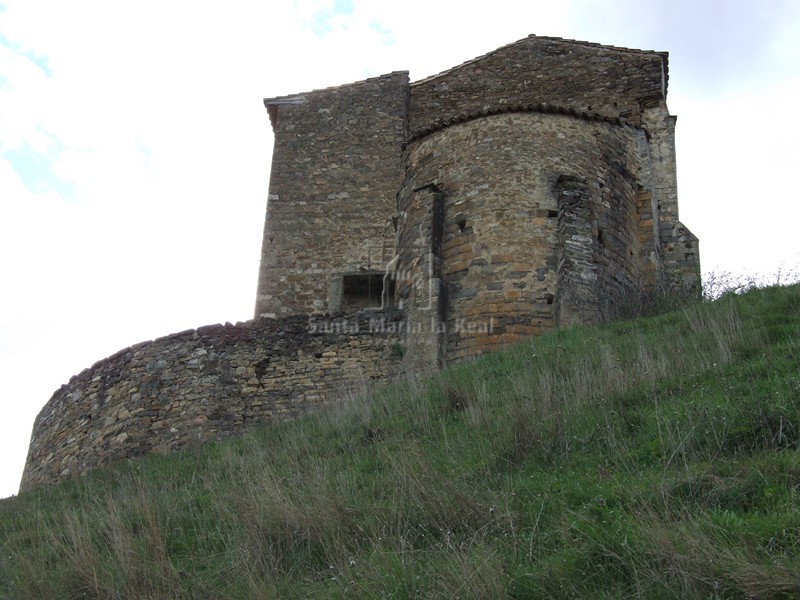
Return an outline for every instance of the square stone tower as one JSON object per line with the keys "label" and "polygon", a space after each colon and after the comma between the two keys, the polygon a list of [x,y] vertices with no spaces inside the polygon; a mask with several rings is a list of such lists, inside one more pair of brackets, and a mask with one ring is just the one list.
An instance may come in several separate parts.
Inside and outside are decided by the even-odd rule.
{"label": "square stone tower", "polygon": [[396,213],[396,195],[403,177],[402,148],[406,135],[409,81],[407,72],[399,72],[339,87],[265,100],[275,138],[255,314],[259,316],[278,317],[296,313],[315,314],[349,312],[369,306],[380,306],[383,276],[387,266],[397,253],[393,217]]}

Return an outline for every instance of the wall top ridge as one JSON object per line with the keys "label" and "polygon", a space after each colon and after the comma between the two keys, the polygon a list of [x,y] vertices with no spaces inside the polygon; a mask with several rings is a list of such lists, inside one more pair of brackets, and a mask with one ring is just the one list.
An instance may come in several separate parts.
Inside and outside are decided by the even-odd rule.
{"label": "wall top ridge", "polygon": [[344,89],[383,79],[387,79],[399,75],[409,76],[409,70],[401,70],[399,71],[394,71],[376,76],[343,84],[314,89],[306,92],[298,93],[266,98],[262,99],[266,107],[271,104],[279,104],[290,103],[295,99],[299,100],[304,97],[312,94],[323,93]]}
{"label": "wall top ridge", "polygon": [[[169,340],[176,341],[200,337],[211,332],[217,332],[227,330],[242,330],[259,320],[253,319],[233,324],[229,322],[206,325],[169,334],[149,340],[144,340],[130,346],[125,347],[110,355],[97,361],[77,374],[72,376],[67,384],[62,384],[61,388],[91,372],[95,371],[107,364],[116,362],[127,354],[131,354],[157,343],[162,343]],[[307,322],[308,316],[302,315]]]}
{"label": "wall top ridge", "polygon": [[563,42],[585,46],[594,47],[618,51],[629,52],[652,55],[659,55],[667,61],[669,53],[665,51],[650,50],[633,48],[622,46],[603,44],[597,42],[593,42],[553,36],[539,36],[535,34],[530,34],[527,38],[537,38],[541,40]]}
{"label": "wall top ridge", "polygon": [[331,316],[314,317],[315,321],[332,323],[332,327],[323,327],[311,328],[312,319],[310,315],[300,313],[284,316],[279,319],[262,317],[234,323],[229,322],[212,324],[192,328],[136,343],[97,361],[77,374],[72,376],[67,383],[61,385],[59,389],[63,389],[99,370],[105,366],[124,360],[126,356],[132,357],[139,351],[167,343],[180,343],[193,340],[215,344],[226,344],[249,340],[266,331],[271,331],[277,334],[292,332],[302,332],[311,337],[325,336],[336,330],[336,323],[340,324],[339,329],[345,329],[344,325],[349,325],[357,331],[369,332],[370,319],[382,319],[388,323],[402,320],[402,311],[395,308],[386,309],[366,309],[353,314],[335,317]]}

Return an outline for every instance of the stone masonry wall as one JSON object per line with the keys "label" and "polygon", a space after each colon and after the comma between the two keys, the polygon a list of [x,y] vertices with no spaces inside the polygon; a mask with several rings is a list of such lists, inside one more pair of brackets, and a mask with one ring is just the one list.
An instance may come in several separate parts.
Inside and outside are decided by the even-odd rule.
{"label": "stone masonry wall", "polygon": [[242,431],[245,427],[293,417],[322,406],[342,394],[389,381],[401,370],[401,334],[395,331],[403,316],[397,311],[366,311],[347,318],[311,320],[301,315],[280,320],[260,319],[235,325],[215,325],[179,333],[129,347],[83,371],[56,392],[36,418],[20,490],[81,473],[110,462],[151,452],[166,451],[211,439],[217,439]]}
{"label": "stone masonry wall", "polygon": [[[406,162],[407,179],[400,198],[401,273],[416,260],[425,267],[430,261],[413,256],[407,242],[426,232],[421,226],[432,218],[417,211],[430,211],[432,205],[418,200],[433,185],[443,196],[442,284],[446,332],[443,353],[448,361],[485,352],[555,328],[559,315],[553,307],[556,297],[571,305],[572,316],[564,323],[592,320],[633,286],[639,274],[639,233],[634,174],[638,159],[637,134],[635,128],[571,116],[530,112],[514,112],[475,119],[439,130],[409,145]],[[588,180],[584,211],[576,219],[561,200],[559,181],[562,176],[580,176]],[[571,272],[559,280],[559,267]]]}
{"label": "stone masonry wall", "polygon": [[[254,321],[182,332],[128,348],[82,372],[55,393],[36,419],[21,489],[87,471],[107,462],[231,435],[250,425],[299,415],[328,402],[346,390],[391,380],[402,367],[418,372],[476,355],[556,327],[614,316],[638,293],[666,285],[697,289],[699,279],[698,239],[679,221],[675,156],[675,121],[667,108],[667,54],[532,36],[410,85],[407,72],[396,72],[343,86],[265,100],[275,139]],[[390,278],[401,310],[367,310],[350,317],[321,317],[387,301]],[[319,319],[317,329],[309,329],[309,319]]]}
{"label": "stone masonry wall", "polygon": [[399,196],[398,246],[399,260],[395,274],[397,304],[403,308],[407,321],[407,344],[408,354],[415,364],[439,367],[444,364],[444,331],[439,330],[439,324],[444,321],[445,296],[444,292],[442,235],[444,230],[443,212],[444,192],[435,185],[423,185],[415,188],[416,180],[407,178]]}
{"label": "stone masonry wall", "polygon": [[653,192],[659,217],[657,238],[660,244],[659,254],[666,286],[680,293],[692,292],[699,293],[700,281],[699,239],[679,220],[675,142],[676,116],[670,115],[665,103],[661,102],[646,108],[643,114],[643,123],[650,135],[649,144],[651,188]]}
{"label": "stone masonry wall", "polygon": [[396,193],[402,179],[401,148],[405,135],[409,76],[403,71],[336,88],[265,100],[275,134],[275,138],[255,314],[259,316],[283,316],[296,313],[319,314],[328,312],[332,279],[345,273],[382,272],[395,255],[395,233],[391,218],[396,212]]}

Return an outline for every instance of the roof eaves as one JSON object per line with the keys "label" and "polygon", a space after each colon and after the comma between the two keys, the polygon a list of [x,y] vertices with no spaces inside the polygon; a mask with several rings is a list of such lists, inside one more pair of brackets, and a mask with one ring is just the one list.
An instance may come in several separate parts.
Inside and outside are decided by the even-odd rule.
{"label": "roof eaves", "polygon": [[618,126],[636,129],[644,129],[620,117],[612,117],[593,112],[582,111],[569,107],[565,107],[543,103],[529,104],[506,105],[483,109],[467,113],[461,113],[452,117],[438,121],[425,128],[412,133],[405,142],[406,145],[419,140],[445,128],[477,119],[485,117],[511,113],[526,113],[559,114],[585,120],[603,122]]}

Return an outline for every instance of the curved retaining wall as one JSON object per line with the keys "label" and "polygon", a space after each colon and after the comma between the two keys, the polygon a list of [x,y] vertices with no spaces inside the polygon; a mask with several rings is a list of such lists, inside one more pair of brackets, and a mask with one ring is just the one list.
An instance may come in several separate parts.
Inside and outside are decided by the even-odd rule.
{"label": "curved retaining wall", "polygon": [[300,415],[334,399],[338,394],[391,380],[401,369],[402,314],[397,311],[365,311],[354,316],[311,320],[305,315],[276,320],[260,319],[234,325],[214,325],[171,335],[127,348],[76,375],[56,392],[36,418],[20,489],[24,490],[89,470],[112,461],[158,451],[166,451],[239,432],[245,427]]}

